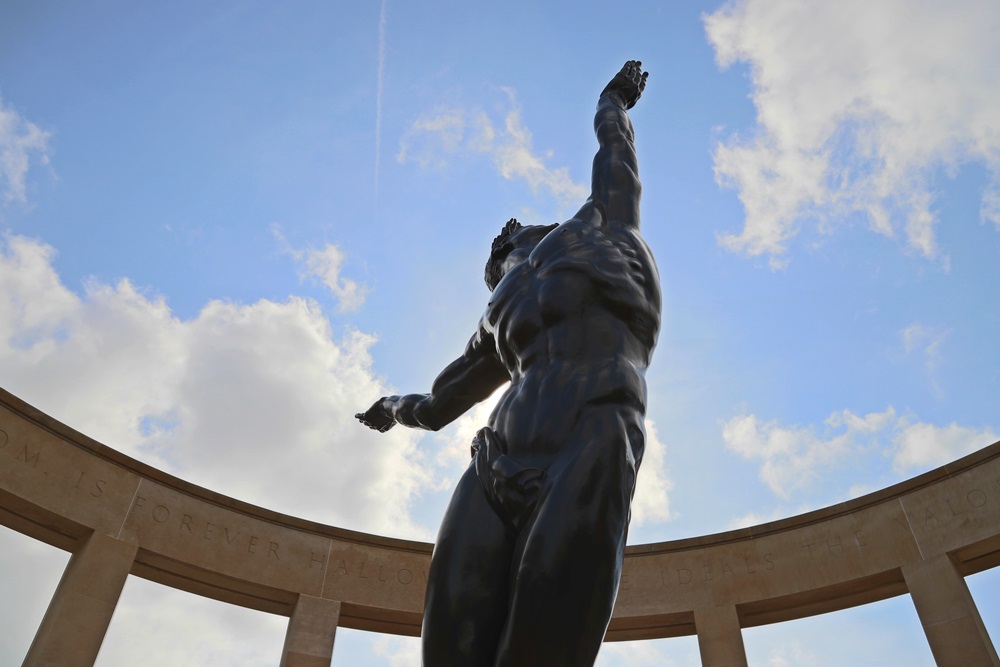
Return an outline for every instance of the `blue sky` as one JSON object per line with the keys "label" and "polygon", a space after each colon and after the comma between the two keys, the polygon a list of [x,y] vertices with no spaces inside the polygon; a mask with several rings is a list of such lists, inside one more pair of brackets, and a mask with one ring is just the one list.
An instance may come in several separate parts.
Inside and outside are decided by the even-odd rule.
{"label": "blue sky", "polygon": [[[195,3],[92,2],[58,7],[16,0],[0,9],[0,385],[93,438],[199,484],[274,509],[360,530],[431,540],[452,485],[467,461],[467,442],[489,410],[484,405],[439,434],[366,432],[350,417],[384,392],[424,391],[470,336],[489,294],[480,278],[490,242],[508,217],[541,224],[566,219],[587,195],[595,96],[626,59],[640,58],[651,73],[646,94],[633,112],[643,187],[643,231],[659,262],[665,298],[663,330],[650,373],[650,449],[639,480],[632,544],[694,536],[796,514],[892,484],[1000,439],[1000,295],[1000,45],[1000,8],[994,0],[939,2],[639,2],[613,7],[591,3]],[[211,654],[213,664],[273,665],[283,632],[283,621],[130,581],[98,663],[125,666],[151,646],[167,665]],[[832,636],[849,632],[871,647],[871,663],[933,664],[906,599],[744,633],[752,665],[863,664]],[[66,556],[5,531],[8,598],[30,600],[35,613],[4,612],[0,663],[20,661]],[[413,665],[414,641],[341,631],[334,665]],[[689,664],[698,651],[693,638],[608,647],[600,664]],[[989,629],[1000,634],[996,574],[969,578]]]}

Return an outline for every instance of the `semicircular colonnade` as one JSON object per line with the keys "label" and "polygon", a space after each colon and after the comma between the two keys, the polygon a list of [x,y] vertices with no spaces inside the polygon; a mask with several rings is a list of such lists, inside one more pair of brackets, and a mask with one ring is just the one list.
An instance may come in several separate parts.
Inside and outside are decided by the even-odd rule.
{"label": "semicircular colonnade", "polygon": [[[431,545],[341,529],[270,511],[188,483],[92,440],[0,389],[0,523],[72,554],[25,659],[24,665],[93,665],[129,573],[191,593],[290,617],[280,661],[283,666],[330,665],[337,626],[404,635],[418,635]],[[735,531],[627,548],[618,599],[606,641],[697,635],[703,667],[747,666],[741,628],[790,620],[909,594],[937,664],[942,667],[1000,666],[1000,661],[963,578],[1000,564],[1000,441],[952,463],[874,493],[802,515]]]}

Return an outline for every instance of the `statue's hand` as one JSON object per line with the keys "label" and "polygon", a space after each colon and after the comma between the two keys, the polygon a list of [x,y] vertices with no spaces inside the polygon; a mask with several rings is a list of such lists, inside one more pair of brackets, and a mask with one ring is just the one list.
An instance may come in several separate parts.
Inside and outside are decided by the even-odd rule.
{"label": "statue's hand", "polygon": [[624,109],[631,109],[639,99],[645,87],[649,72],[642,72],[641,61],[633,61],[629,60],[608,84],[602,92],[601,96],[609,95],[618,100]]}
{"label": "statue's hand", "polygon": [[384,397],[376,401],[365,413],[357,413],[355,416],[361,423],[368,427],[381,433],[388,431],[395,425],[395,421],[391,413],[391,399]]}

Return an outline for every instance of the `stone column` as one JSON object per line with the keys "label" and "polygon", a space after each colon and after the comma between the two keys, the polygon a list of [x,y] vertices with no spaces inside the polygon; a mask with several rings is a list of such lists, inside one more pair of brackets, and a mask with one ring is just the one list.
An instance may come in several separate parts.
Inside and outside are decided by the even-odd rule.
{"label": "stone column", "polygon": [[95,532],[73,554],[64,572],[23,663],[23,667],[93,667],[138,548],[136,544],[121,541],[104,534]]}
{"label": "stone column", "polygon": [[280,667],[330,667],[331,663],[336,631],[339,619],[341,602],[304,595],[299,596],[289,622],[281,658]]}
{"label": "stone column", "polygon": [[938,667],[1000,667],[1000,660],[981,619],[979,612],[964,579],[948,556],[941,554],[932,558],[903,566],[902,572],[921,623]]}
{"label": "stone column", "polygon": [[694,609],[694,614],[702,667],[748,667],[739,620],[735,606]]}

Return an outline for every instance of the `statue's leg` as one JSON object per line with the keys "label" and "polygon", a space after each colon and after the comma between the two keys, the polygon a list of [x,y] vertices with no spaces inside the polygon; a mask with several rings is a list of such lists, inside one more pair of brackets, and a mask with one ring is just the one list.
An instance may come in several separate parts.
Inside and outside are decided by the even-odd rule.
{"label": "statue's leg", "polygon": [[513,538],[487,501],[474,466],[470,466],[460,480],[444,517],[434,549],[429,572],[422,631],[422,663],[427,667],[482,667],[493,663],[497,645],[507,614],[511,558],[514,545]]}
{"label": "statue's leg", "polygon": [[635,476],[644,446],[644,434],[641,415],[633,408],[611,405],[590,406],[574,430],[573,438],[551,468],[535,515],[523,529],[514,554],[515,570],[510,610],[494,666],[498,667],[590,667],[596,658],[612,612],[620,578]]}

